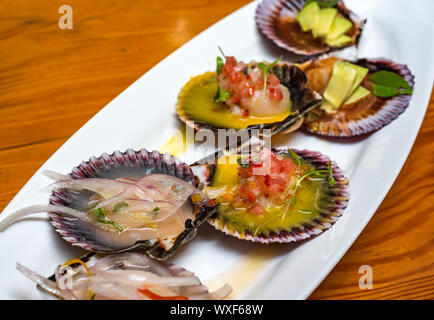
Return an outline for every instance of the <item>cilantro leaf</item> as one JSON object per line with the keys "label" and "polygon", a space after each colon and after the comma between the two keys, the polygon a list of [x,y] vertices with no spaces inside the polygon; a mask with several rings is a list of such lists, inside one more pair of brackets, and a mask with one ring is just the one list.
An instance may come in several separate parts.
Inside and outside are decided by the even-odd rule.
{"label": "cilantro leaf", "polygon": [[115,204],[113,210],[113,212],[117,212],[129,206],[129,204],[125,202],[122,202]]}
{"label": "cilantro leaf", "polygon": [[224,64],[223,59],[221,57],[217,57],[217,65],[216,70],[218,76],[222,71]]}
{"label": "cilantro leaf", "polygon": [[227,101],[230,97],[230,92],[226,90],[222,90],[219,86],[217,86],[217,90],[216,94],[214,98],[214,100],[223,102]]}
{"label": "cilantro leaf", "polygon": [[112,225],[121,232],[124,230],[122,226],[115,222],[107,219],[106,220],[107,210],[103,208],[97,208],[99,209],[95,209],[90,213],[94,214],[97,219],[98,222],[106,224],[110,224]]}

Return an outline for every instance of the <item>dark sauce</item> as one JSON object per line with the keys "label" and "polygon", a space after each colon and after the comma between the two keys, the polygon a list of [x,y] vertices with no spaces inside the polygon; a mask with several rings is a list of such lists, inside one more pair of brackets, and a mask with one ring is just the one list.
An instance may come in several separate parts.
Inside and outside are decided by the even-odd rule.
{"label": "dark sauce", "polygon": [[330,47],[323,43],[321,39],[313,37],[312,32],[303,32],[299,24],[294,17],[280,17],[277,22],[277,33],[280,37],[280,38],[291,46],[297,49],[314,53],[318,52],[322,52]]}

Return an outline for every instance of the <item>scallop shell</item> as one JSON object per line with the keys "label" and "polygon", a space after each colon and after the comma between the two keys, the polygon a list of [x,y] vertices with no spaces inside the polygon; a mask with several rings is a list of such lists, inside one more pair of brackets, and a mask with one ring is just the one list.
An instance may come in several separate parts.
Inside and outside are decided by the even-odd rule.
{"label": "scallop shell", "polygon": [[[181,295],[185,294],[185,291],[194,292],[194,295],[202,295],[209,294],[209,288],[203,284],[197,276],[196,274],[178,265],[171,263],[167,261],[161,261],[155,262],[154,260],[153,264],[160,265],[168,270],[173,277],[194,277],[198,280],[199,284],[192,286],[187,286],[181,289],[184,291],[179,294]],[[78,259],[87,264],[90,263],[95,263],[104,255],[100,255],[93,252],[90,252],[83,256]],[[46,290],[38,284],[37,287],[45,296],[48,299],[53,298],[61,299],[61,298]],[[69,266],[74,269],[82,265],[78,263],[74,263]],[[147,270],[158,275],[158,268],[152,268],[152,270]],[[56,281],[55,275],[53,273],[48,279],[52,281]],[[112,257],[122,257],[122,254],[113,254]]]}
{"label": "scallop shell", "polygon": [[357,45],[361,33],[360,20],[356,15],[345,7],[342,1],[338,1],[336,8],[344,17],[352,21],[354,27],[350,30],[353,41],[347,45],[340,47],[331,47],[325,44],[319,48],[313,49],[298,47],[285,41],[279,34],[277,28],[277,23],[280,18],[281,14],[285,14],[285,10],[287,15],[296,17],[298,13],[304,7],[305,0],[263,0],[257,7],[255,19],[258,27],[263,34],[271,40],[278,46],[301,57],[297,60],[301,61],[330,52],[335,51],[342,50],[350,46]]}
{"label": "scallop shell", "polygon": [[[348,180],[336,163],[331,162],[331,166],[334,178],[337,183],[333,186],[328,186],[327,194],[328,196],[328,203],[321,208],[320,214],[320,218],[313,220],[309,223],[304,224],[302,228],[298,227],[294,227],[289,230],[277,230],[268,234],[254,234],[247,230],[241,230],[233,225],[225,223],[220,219],[217,213],[207,221],[215,228],[229,235],[240,239],[267,244],[274,243],[285,243],[296,242],[307,239],[319,234],[328,229],[334,224],[343,213],[349,201],[348,184]],[[319,170],[327,169],[330,159],[326,156],[316,151],[290,149],[301,158],[315,167]],[[198,168],[192,167],[193,170],[205,185],[209,184],[215,172],[215,165],[198,165]],[[288,147],[272,148],[272,151],[277,154],[288,154]]]}
{"label": "scallop shell", "polygon": [[[406,110],[411,100],[411,95],[399,95],[389,98],[377,98],[375,102],[369,109],[360,114],[351,115],[347,115],[344,121],[338,121],[332,117],[331,119],[324,119],[313,117],[309,114],[306,116],[302,126],[303,129],[309,132],[321,135],[335,137],[345,137],[358,136],[370,133],[380,129],[390,123]],[[392,71],[402,76],[409,84],[414,89],[414,77],[409,69],[406,65],[394,63],[393,61],[383,58],[377,59],[362,59],[355,62],[351,62],[369,69],[369,73],[377,72],[381,70]]]}
{"label": "scallop shell", "polygon": [[[303,72],[295,65],[285,62],[281,62],[272,67],[272,72],[280,79],[281,83],[289,89],[292,103],[293,113],[282,121],[278,122],[263,124],[256,124],[248,126],[245,130],[258,129],[258,130],[271,129],[271,134],[286,133],[293,131],[299,128],[303,120],[304,115],[309,111],[320,104],[323,100],[322,96],[317,93],[313,90],[306,88],[306,78]],[[189,125],[193,123],[196,130],[207,129],[216,130],[221,128],[194,118],[195,117],[191,110],[193,108],[187,106],[191,89],[196,85],[204,81],[209,80],[216,74],[212,72],[208,72],[201,75],[194,77],[184,85],[179,94],[177,106],[177,113],[180,119]],[[257,63],[252,61],[249,65],[254,65]],[[223,129],[230,129],[228,127]]]}
{"label": "scallop shell", "polygon": [[[49,214],[51,224],[63,239],[75,246],[79,246],[86,250],[102,253],[109,253],[129,251],[133,250],[144,251],[150,256],[157,259],[168,259],[183,244],[191,240],[196,235],[198,227],[216,211],[216,206],[212,200],[207,200],[191,206],[195,217],[194,221],[188,219],[185,224],[185,230],[177,236],[160,239],[138,241],[133,245],[126,247],[121,246],[111,239],[105,240],[95,234],[95,227],[79,219],[68,217],[54,213]],[[161,154],[156,151],[150,152],[144,149],[136,152],[130,149],[123,153],[116,151],[110,155],[105,153],[98,158],[94,157],[74,168],[69,175],[74,179],[94,177],[113,179],[121,177],[134,178],[136,179],[154,173],[161,173],[174,176],[197,186],[199,181],[192,172],[189,166],[168,154]],[[68,206],[80,210],[87,205],[85,198],[89,196],[85,191],[79,192],[66,189],[61,189],[53,191],[50,200],[50,204]]]}

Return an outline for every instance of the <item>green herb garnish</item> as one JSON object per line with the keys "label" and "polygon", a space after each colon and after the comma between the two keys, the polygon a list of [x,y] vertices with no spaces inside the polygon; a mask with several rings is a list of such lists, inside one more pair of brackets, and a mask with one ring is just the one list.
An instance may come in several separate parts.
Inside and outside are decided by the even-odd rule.
{"label": "green herb garnish", "polygon": [[160,209],[159,207],[155,207],[150,213],[151,217],[153,217],[153,218],[157,216],[158,212]]}
{"label": "green herb garnish", "polygon": [[338,1],[339,0],[329,0],[321,1],[311,0],[307,0],[304,5],[305,6],[312,2],[317,2],[320,7],[323,8],[335,7]]}
{"label": "green herb garnish", "polygon": [[97,208],[99,209],[95,209],[90,213],[94,214],[97,219],[98,222],[106,224],[110,224],[112,225],[121,232],[124,230],[122,226],[115,222],[107,219],[106,217],[107,213],[107,210],[103,208]]}
{"label": "green herb garnish", "polygon": [[129,206],[129,204],[124,202],[120,202],[120,203],[115,204],[113,210],[113,212],[117,212]]}
{"label": "green herb garnish", "polygon": [[98,204],[98,202],[97,202],[92,205],[90,205],[84,208],[83,210],[85,211],[89,211],[91,209],[95,208]]}
{"label": "green herb garnish", "polygon": [[297,175],[300,171],[301,165],[301,161],[299,157],[294,151],[289,148],[288,147],[288,151],[293,159],[294,160],[297,162]]}
{"label": "green herb garnish", "polygon": [[334,186],[336,184],[336,180],[334,179],[333,174],[331,163],[331,162],[328,163],[328,167],[325,171],[325,169],[321,170],[310,170],[306,172],[300,177],[297,178],[296,185],[295,187],[293,196],[290,201],[290,205],[294,205],[294,204],[296,200],[296,193],[298,188],[301,184],[302,181],[306,178],[313,175],[319,177],[323,178],[324,177],[323,173],[327,173],[328,175],[327,181],[330,186]]}
{"label": "green herb garnish", "polygon": [[222,58],[221,57],[217,57],[217,64],[216,71],[218,76],[221,73],[224,66],[224,63]]}
{"label": "green herb garnish", "polygon": [[230,97],[230,92],[226,90],[222,90],[219,86],[218,89],[218,93],[219,97],[218,99],[223,102],[227,101]]}
{"label": "green herb garnish", "polygon": [[90,300],[94,300],[96,296],[96,294],[93,294],[90,299]]}
{"label": "green herb garnish", "polygon": [[379,71],[372,74],[369,79],[373,84],[373,93],[377,96],[383,98],[387,98],[395,96],[401,94],[412,94],[413,90],[406,80],[400,75],[396,73],[388,71]]}
{"label": "green herb garnish", "polygon": [[244,168],[246,168],[246,169],[250,167],[250,163],[245,163],[242,158],[238,158],[237,161],[238,165],[239,165]]}
{"label": "green herb garnish", "polygon": [[283,55],[280,56],[280,57],[267,66],[267,65],[263,63],[259,63],[258,66],[262,71],[264,76],[263,94],[263,98],[265,97],[267,80],[268,74],[271,69],[283,58]]}

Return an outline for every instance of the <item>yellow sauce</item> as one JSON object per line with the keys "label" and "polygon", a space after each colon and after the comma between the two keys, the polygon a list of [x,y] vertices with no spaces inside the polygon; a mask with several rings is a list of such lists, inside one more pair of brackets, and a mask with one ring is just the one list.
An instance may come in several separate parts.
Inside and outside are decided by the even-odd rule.
{"label": "yellow sauce", "polygon": [[233,291],[226,299],[236,299],[255,282],[258,277],[260,277],[268,263],[278,256],[282,254],[282,246],[269,246],[257,247],[252,248],[245,254],[233,265],[225,271],[209,279],[203,281],[205,285],[207,285],[210,291],[216,290],[226,284],[228,284],[232,287]]}
{"label": "yellow sauce", "polygon": [[171,136],[167,140],[159,150],[160,153],[169,153],[173,156],[178,157],[185,153],[191,142],[186,140],[186,129],[184,125],[180,125],[176,133]]}
{"label": "yellow sauce", "polygon": [[[238,184],[237,171],[237,165],[229,164],[218,164],[215,176],[210,186],[205,188],[205,191],[209,197],[215,197],[220,205],[219,215],[218,219],[227,225],[232,226],[241,231],[248,231],[254,235],[264,234],[267,235],[271,232],[278,232],[281,230],[289,230],[295,227],[302,227],[305,223],[309,223],[314,219],[319,217],[319,213],[318,208],[323,207],[323,203],[326,199],[326,194],[323,189],[326,183],[323,178],[307,178],[302,181],[296,192],[295,202],[290,203],[291,196],[280,205],[271,204],[264,207],[266,213],[262,215],[252,214],[241,208],[234,208],[220,196],[226,194],[236,192]],[[307,168],[304,172],[313,168],[308,164],[302,161],[302,167]]]}
{"label": "yellow sauce", "polygon": [[224,103],[214,101],[217,90],[217,84],[214,72],[207,72],[207,73],[191,78],[189,82],[184,86],[179,97],[177,109],[179,114],[184,114],[189,119],[198,123],[203,123],[212,125],[221,128],[225,128],[244,129],[251,125],[273,123],[282,121],[290,115],[290,108],[284,113],[268,116],[250,116],[244,117],[241,115],[233,114]]}

